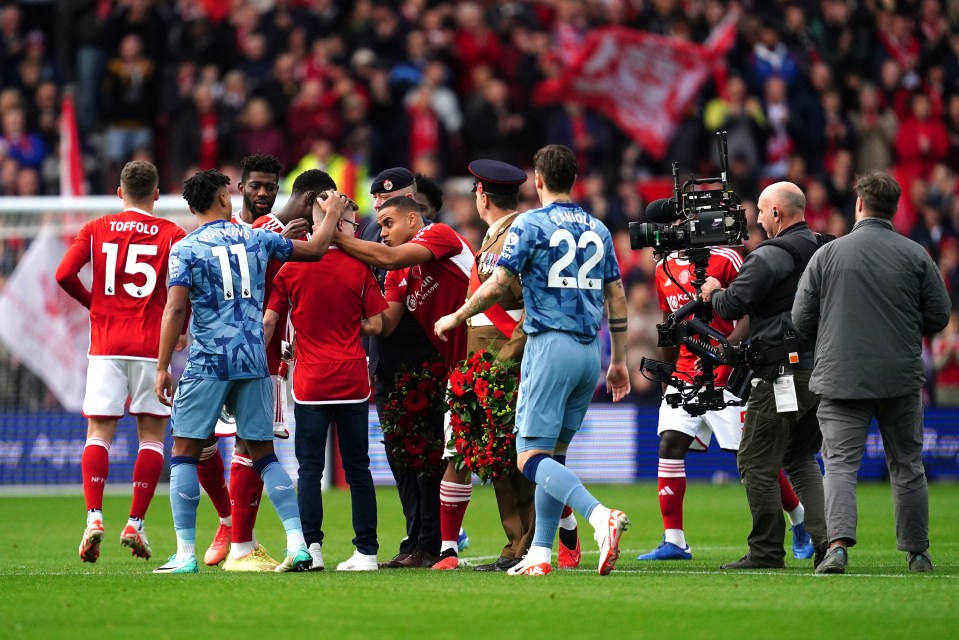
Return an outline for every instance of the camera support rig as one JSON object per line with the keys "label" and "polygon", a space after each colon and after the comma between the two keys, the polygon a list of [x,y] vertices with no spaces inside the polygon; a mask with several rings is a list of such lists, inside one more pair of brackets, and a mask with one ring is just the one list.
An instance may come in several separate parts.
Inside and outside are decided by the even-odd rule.
{"label": "camera support rig", "polygon": [[[684,347],[701,361],[701,370],[689,380],[675,376],[676,364],[643,358],[639,367],[647,378],[678,388],[678,392],[664,394],[664,401],[674,408],[680,406],[690,415],[698,415],[732,405],[743,405],[748,395],[752,373],[746,365],[745,349],[732,346],[724,335],[709,325],[712,320],[712,306],[701,299],[700,292],[706,280],[711,247],[739,244],[748,234],[745,212],[738,197],[728,185],[728,152],[726,131],[717,133],[720,161],[721,176],[699,179],[692,177],[680,186],[678,163],[672,163],[673,197],[668,202],[673,208],[675,224],[629,223],[632,249],[652,247],[655,253],[667,256],[670,252],[682,251],[693,267],[695,293],[690,301],[672,313],[657,327],[659,347]],[[716,388],[714,368],[723,364],[734,367],[725,387]],[[725,401],[724,389],[741,400]],[[719,189],[697,190],[699,185],[718,185]],[[667,266],[666,273],[672,279]]]}
{"label": "camera support rig", "polygon": [[689,352],[700,359],[701,371],[690,381],[674,376],[676,365],[646,358],[641,361],[641,370],[654,380],[677,388],[679,392],[664,394],[664,400],[672,407],[682,406],[690,415],[701,415],[707,411],[717,410],[734,403],[725,400],[722,388],[716,388],[714,370],[716,366],[726,365],[737,366],[743,362],[742,352],[731,345],[723,334],[709,325],[712,319],[712,307],[697,296],[705,282],[710,252],[709,248],[686,249],[686,256],[695,269],[692,284],[695,289],[697,297],[671,314],[657,327],[659,347],[685,346]]}

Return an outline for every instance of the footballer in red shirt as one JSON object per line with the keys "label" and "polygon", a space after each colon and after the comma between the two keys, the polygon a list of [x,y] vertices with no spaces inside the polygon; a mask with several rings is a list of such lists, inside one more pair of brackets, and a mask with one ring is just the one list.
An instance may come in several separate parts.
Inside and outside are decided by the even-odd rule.
{"label": "footballer in red shirt", "polygon": [[[153,393],[161,319],[166,302],[168,263],[171,247],[187,233],[173,222],[154,217],[152,211],[159,194],[157,167],[146,161],[132,161],[123,166],[117,193],[123,203],[123,211],[85,224],[57,268],[56,278],[62,289],[90,310],[90,351],[83,415],[88,418],[87,440],[81,458],[82,479],[88,516],[78,555],[85,562],[96,562],[104,533],[102,507],[104,489],[109,469],[109,452],[119,420],[125,413],[128,398],[130,414],[136,417],[140,446],[133,471],[133,498],[128,521],[120,536],[121,544],[131,549],[132,555],[146,559],[152,555],[143,522],[163,467],[163,439],[170,411]],[[92,283],[90,291],[80,282],[79,271],[89,262],[92,267]],[[185,343],[185,336],[181,336],[180,349]]]}
{"label": "footballer in red shirt", "polygon": [[450,368],[466,357],[466,326],[450,333],[448,343],[438,339],[432,334],[432,327],[436,320],[459,307],[466,294],[473,257],[472,251],[466,240],[446,224],[436,223],[425,226],[416,201],[406,196],[399,196],[386,201],[377,212],[383,243],[362,241],[347,233],[338,233],[334,241],[342,249],[366,264],[388,270],[385,285],[386,298],[391,305],[384,318],[383,335],[389,335],[403,313],[408,310],[421,325]]}

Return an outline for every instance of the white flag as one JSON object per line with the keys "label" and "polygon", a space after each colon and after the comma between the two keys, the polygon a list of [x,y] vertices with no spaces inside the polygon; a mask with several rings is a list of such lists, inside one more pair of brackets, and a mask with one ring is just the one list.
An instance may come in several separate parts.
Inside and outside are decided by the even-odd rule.
{"label": "white flag", "polygon": [[76,412],[80,411],[84,397],[89,339],[89,315],[87,310],[60,288],[55,279],[56,270],[65,252],[64,240],[52,226],[45,226],[36,237],[10,277],[0,295],[0,338],[12,354],[43,380],[66,410]]}

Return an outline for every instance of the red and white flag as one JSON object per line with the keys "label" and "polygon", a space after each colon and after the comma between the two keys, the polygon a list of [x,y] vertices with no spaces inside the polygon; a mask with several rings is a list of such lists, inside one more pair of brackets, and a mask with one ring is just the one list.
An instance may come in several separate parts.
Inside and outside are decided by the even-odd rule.
{"label": "red and white flag", "polygon": [[737,14],[731,13],[716,28],[707,42],[701,45],[646,32],[617,27],[602,28],[591,32],[572,57],[572,62],[559,77],[543,81],[537,88],[534,97],[538,104],[571,101],[605,114],[656,158],[664,157],[677,123],[709,75],[725,66],[724,55],[735,41]]}
{"label": "red and white flag", "polygon": [[17,265],[0,294],[0,337],[9,352],[43,380],[65,410],[79,412],[84,398],[89,340],[89,318],[87,310],[62,290],[55,279],[56,269],[64,254],[64,244],[60,231],[52,226],[44,226]]}
{"label": "red and white flag", "polygon": [[[89,340],[89,312],[62,290],[55,280],[55,274],[66,248],[83,216],[79,214],[64,213],[59,224],[43,226],[17,265],[0,294],[0,338],[12,355],[40,377],[65,409],[79,412],[84,398]],[[73,96],[68,92],[63,97],[60,122],[60,158],[61,198],[75,198],[84,196],[84,180]],[[89,270],[85,269],[80,275],[89,284]]]}
{"label": "red and white flag", "polygon": [[77,197],[85,194],[83,169],[76,118],[75,104],[73,94],[68,91],[63,97],[61,106],[59,155],[60,167],[60,193],[62,197]]}

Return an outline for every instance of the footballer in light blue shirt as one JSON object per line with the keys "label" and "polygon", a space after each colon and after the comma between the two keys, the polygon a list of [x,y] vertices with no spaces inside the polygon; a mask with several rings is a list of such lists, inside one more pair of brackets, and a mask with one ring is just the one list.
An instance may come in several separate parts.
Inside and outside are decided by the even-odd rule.
{"label": "footballer in light blue shirt", "polygon": [[[307,570],[313,563],[304,539],[292,480],[279,463],[273,449],[273,386],[267,371],[262,322],[266,266],[269,259],[318,261],[328,248],[340,217],[349,205],[344,195],[329,192],[322,205],[313,192],[292,195],[303,200],[305,211],[312,200],[314,218],[322,218],[309,242],[288,240],[274,233],[232,224],[229,179],[215,170],[199,172],[185,182],[183,195],[201,226],[173,248],[170,260],[169,293],[161,324],[156,389],[160,401],[173,407],[172,417],[174,442],[171,460],[170,496],[178,550],[156,573],[196,573],[195,531],[199,489],[197,466],[204,443],[212,434],[218,416],[224,404],[237,418],[237,434],[245,445],[288,535],[285,559],[274,569],[278,572]],[[168,366],[189,305],[192,309],[191,330],[194,340],[185,372],[171,400],[173,381]]]}
{"label": "footballer in light blue shirt", "polygon": [[567,450],[586,413],[599,374],[600,360],[599,330],[604,310],[608,314],[612,348],[606,386],[617,403],[631,390],[626,360],[627,309],[625,295],[609,232],[603,224],[572,203],[570,197],[578,169],[575,153],[563,145],[546,145],[534,155],[534,184],[543,207],[521,214],[513,224],[494,273],[459,310],[438,320],[433,330],[442,339],[448,330],[497,302],[517,275],[521,278],[526,316],[524,330],[529,336],[523,358],[516,419],[518,469],[535,484],[536,530],[534,540],[524,560],[507,572],[512,575],[542,576],[550,573],[552,545],[564,503],[585,516],[593,526],[600,552],[598,574],[608,576],[618,558],[620,536],[630,521],[622,511],[603,506],[583,486],[578,477],[565,466]]}

